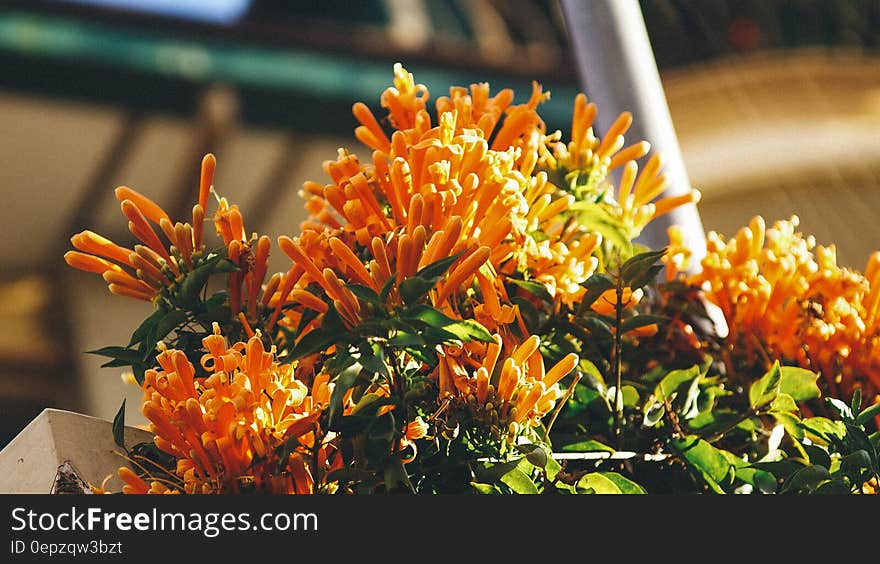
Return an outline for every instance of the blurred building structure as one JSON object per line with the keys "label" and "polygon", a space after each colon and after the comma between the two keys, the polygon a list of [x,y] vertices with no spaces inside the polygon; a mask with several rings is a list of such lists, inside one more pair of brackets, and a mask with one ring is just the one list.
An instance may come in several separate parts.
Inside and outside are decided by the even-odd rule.
{"label": "blurred building structure", "polygon": [[[490,81],[494,89],[512,86],[521,98],[529,95],[533,78],[554,94],[542,112],[551,128],[566,131],[578,80],[569,44],[563,16],[556,0],[396,0],[216,1],[214,11],[185,12],[188,2],[62,1],[8,0],[0,4],[0,189],[3,201],[0,284],[0,446],[44,407],[59,407],[110,419],[125,396],[130,420],[138,423],[139,390],[123,384],[115,369],[100,369],[101,359],[81,352],[122,341],[149,311],[149,306],[109,295],[99,279],[67,268],[62,257],[72,234],[87,227],[123,243],[130,240],[112,190],[123,183],[149,195],[179,217],[194,199],[199,160],[208,150],[218,155],[217,190],[243,208],[248,229],[275,236],[296,230],[305,213],[298,192],[303,180],[323,180],[322,164],[341,146],[364,152],[352,135],[351,103],[360,99],[378,111],[378,95],[391,81],[391,65],[399,60],[437,95],[451,86]],[[704,195],[699,207],[704,227],[730,234],[759,212],[770,221],[798,213],[805,231],[815,233],[820,243],[837,242],[840,262],[859,268],[880,243],[880,49],[880,3],[851,0],[816,2],[805,0],[641,0],[641,5],[690,179]],[[143,6],[175,8],[173,12],[143,12]],[[286,268],[284,257],[274,257],[274,269]]]}

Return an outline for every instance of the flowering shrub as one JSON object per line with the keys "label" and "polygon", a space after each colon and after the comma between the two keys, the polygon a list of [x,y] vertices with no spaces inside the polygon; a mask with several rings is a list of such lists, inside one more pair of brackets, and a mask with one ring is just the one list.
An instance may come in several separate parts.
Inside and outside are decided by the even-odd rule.
{"label": "flowering shrub", "polygon": [[[151,199],[125,186],[115,192],[137,245],[127,249],[89,230],[73,235],[69,265],[102,275],[112,293],[149,302],[153,310],[126,344],[90,351],[111,359],[104,366],[128,367],[144,394],[142,409],[155,439],[127,451],[133,469],[120,469],[127,493],[367,493],[406,491],[418,493],[871,492],[877,488],[877,360],[878,258],[873,256],[864,275],[836,266],[833,252],[796,233],[797,219],[767,229],[759,217],[729,241],[710,233],[706,258],[691,274],[680,232],[673,227],[667,249],[645,249],[633,241],[652,219],[700,199],[698,191],[667,198],[660,156],[650,155],[648,142],[624,143],[633,116],[622,113],[600,140],[592,129],[597,107],[577,95],[568,140],[547,129],[537,109],[548,96],[536,82],[528,102],[516,105],[510,89],[492,94],[487,83],[453,88],[429,107],[429,91],[401,66],[395,64],[393,83],[379,98],[387,114],[378,119],[364,103],[353,104],[356,137],[373,152],[363,159],[344,149],[325,163],[327,180],[306,182],[302,190],[309,216],[297,233],[277,237],[277,248],[291,260],[287,271],[268,275],[272,239],[246,231],[242,212],[213,188],[214,156],[205,156],[191,222],[174,221]],[[208,242],[203,225],[212,219],[219,242]],[[728,331],[709,315],[713,306],[722,312]],[[123,408],[113,425],[121,436]],[[616,187],[608,173],[620,168]]]}

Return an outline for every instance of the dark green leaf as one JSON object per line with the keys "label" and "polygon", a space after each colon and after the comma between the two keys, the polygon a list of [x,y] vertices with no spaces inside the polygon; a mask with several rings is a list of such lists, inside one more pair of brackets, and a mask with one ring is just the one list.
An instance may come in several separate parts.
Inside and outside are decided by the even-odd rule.
{"label": "dark green leaf", "polygon": [[525,290],[546,302],[551,302],[554,300],[544,284],[534,281],[530,281],[511,278],[506,278],[507,281]]}
{"label": "dark green leaf", "polygon": [[860,388],[856,388],[853,393],[853,396],[851,400],[851,411],[855,414],[860,413],[861,409],[862,397],[862,393]]}
{"label": "dark green leaf", "polygon": [[240,271],[239,267],[229,259],[224,258],[214,263],[213,269],[212,273],[230,273]]}
{"label": "dark green leaf", "polygon": [[342,371],[336,380],[335,384],[331,397],[328,411],[330,428],[333,429],[337,419],[339,419],[343,412],[343,399],[345,395],[355,384],[363,367],[358,363],[354,363]]}
{"label": "dark green leaf", "polygon": [[451,265],[463,255],[465,251],[463,251],[453,255],[439,259],[439,260],[427,265],[416,272],[416,276],[425,279],[435,279],[443,276],[449,269]]}
{"label": "dark green leaf", "polygon": [[543,446],[535,444],[519,444],[514,446],[518,451],[524,454],[527,461],[536,467],[540,468],[544,468],[547,464],[549,458],[549,454]]}
{"label": "dark green leaf", "polygon": [[401,347],[406,346],[421,345],[425,345],[425,339],[420,335],[401,331],[388,341],[390,345]]}
{"label": "dark green leaf", "polygon": [[132,368],[133,374],[138,385],[142,386],[145,380],[145,375],[146,367],[141,363],[131,364]]}
{"label": "dark green leaf", "polygon": [[651,266],[644,272],[641,275],[631,279],[627,285],[634,290],[637,289],[642,288],[647,285],[652,284],[657,276],[665,267],[663,264],[657,264]]}
{"label": "dark green leaf", "polygon": [[795,366],[782,366],[780,369],[779,392],[790,395],[794,401],[799,402],[807,401],[812,399],[819,398],[821,394],[820,390],[816,383],[819,375],[811,371]]}
{"label": "dark green leaf", "polygon": [[613,279],[608,275],[604,273],[595,273],[584,282],[581,285],[587,290],[581,301],[581,307],[584,308],[591,306],[603,293],[616,287]]}
{"label": "dark green leaf", "polygon": [[769,472],[761,470],[755,470],[753,477],[754,486],[762,493],[767,494],[775,494],[777,490],[777,481],[775,476]]}
{"label": "dark green leaf", "polygon": [[115,444],[126,450],[124,439],[125,421],[125,410],[126,400],[124,399],[112,422],[112,432]]}
{"label": "dark green leaf", "polygon": [[397,456],[390,456],[384,471],[384,480],[386,491],[391,492],[398,490],[405,490],[414,493],[414,488],[409,478],[402,460]]}
{"label": "dark green leaf", "polygon": [[193,311],[198,309],[200,299],[199,296],[215,268],[217,262],[211,261],[198,267],[191,272],[185,275],[179,286],[175,295],[177,303],[184,309]]}
{"label": "dark green leaf", "polygon": [[129,343],[129,347],[143,340],[148,334],[153,333],[158,322],[167,312],[163,309],[158,309],[141,323],[139,327],[134,332]]}
{"label": "dark green leaf", "polygon": [[379,296],[373,289],[363,285],[357,284],[348,284],[346,287],[358,298],[366,303],[376,306],[380,304]]}
{"label": "dark green leaf", "polygon": [[593,316],[587,316],[580,319],[579,323],[589,331],[596,338],[609,340],[613,338],[613,334],[610,325],[599,317]]}
{"label": "dark green leaf", "polygon": [[831,459],[829,454],[825,449],[815,445],[802,445],[806,453],[808,454],[810,463],[814,465],[819,465],[829,470],[831,466]]}
{"label": "dark green leaf", "polygon": [[815,465],[809,465],[795,472],[791,477],[784,481],[781,491],[781,493],[796,493],[805,490],[809,491],[817,489],[823,483],[831,479],[831,475],[827,469],[821,466]]}
{"label": "dark green leaf", "polygon": [[156,339],[160,340],[167,336],[169,333],[187,320],[187,312],[180,310],[172,310],[162,317],[156,326]]}
{"label": "dark green leaf", "polygon": [[123,362],[123,364],[117,364],[123,366],[143,360],[141,353],[139,351],[117,346],[110,346],[85,352],[88,354],[92,354],[112,358]]}
{"label": "dark green leaf", "polygon": [[337,338],[342,337],[341,335],[324,330],[325,329],[314,329],[302,337],[294,346],[290,354],[290,360],[296,360],[317,353],[325,351],[328,347],[336,342]]}
{"label": "dark green leaf", "polygon": [[749,390],[749,396],[750,406],[754,409],[760,409],[765,407],[775,400],[779,393],[781,374],[779,363],[776,361],[771,369],[763,376],[752,384]]}
{"label": "dark green leaf", "polygon": [[379,298],[380,302],[384,303],[391,291],[394,287],[396,280],[396,274],[392,273],[391,277],[387,280],[381,289],[379,294]]}
{"label": "dark green leaf", "polygon": [[426,295],[429,291],[435,287],[436,283],[436,279],[425,279],[418,276],[413,276],[402,281],[398,286],[401,298],[405,304],[412,305],[416,303]]}
{"label": "dark green leaf", "polygon": [[[638,280],[645,279],[655,266],[659,266],[661,270],[663,266],[656,264],[666,252],[665,248],[660,250],[641,253],[634,256],[625,262],[620,269],[620,275],[624,285],[636,289],[646,284],[650,279],[641,284],[637,284]],[[649,278],[653,279],[653,275]]]}

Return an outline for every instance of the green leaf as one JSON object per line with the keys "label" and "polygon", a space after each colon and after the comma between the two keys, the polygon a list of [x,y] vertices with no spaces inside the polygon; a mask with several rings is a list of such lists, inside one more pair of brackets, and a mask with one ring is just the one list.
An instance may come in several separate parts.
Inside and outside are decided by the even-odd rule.
{"label": "green leaf", "polygon": [[625,285],[635,288],[631,283],[632,280],[640,276],[661,259],[666,254],[666,248],[655,251],[652,251],[636,254],[625,262],[620,269],[620,275]]}
{"label": "green leaf", "polygon": [[518,468],[514,468],[501,476],[500,481],[505,484],[518,494],[539,494],[537,487],[529,476],[524,472]]}
{"label": "green leaf", "polygon": [[387,299],[389,294],[394,287],[396,280],[396,274],[392,273],[391,277],[386,281],[380,291],[379,296],[380,303],[384,303]]}
{"label": "green leaf", "polygon": [[150,334],[154,332],[157,323],[167,312],[163,309],[158,309],[141,323],[139,327],[134,332],[128,345],[130,347],[136,343],[140,342]]}
{"label": "green leaf", "polygon": [[426,342],[422,336],[417,334],[400,331],[387,342],[393,346],[404,347],[419,345],[424,345]]}
{"label": "green leaf", "polygon": [[482,325],[477,321],[466,319],[451,324],[444,327],[444,330],[456,335],[460,339],[464,341],[470,341],[493,342],[492,334]]}
{"label": "green leaf", "polygon": [[780,386],[781,372],[779,363],[776,361],[771,369],[763,376],[752,384],[749,390],[749,399],[751,408],[757,410],[765,407],[775,400],[779,393]]}
{"label": "green leaf", "polygon": [[607,476],[605,472],[594,472],[582,476],[578,481],[576,486],[580,489],[589,489],[598,494],[622,494],[623,492],[616,482]]}
{"label": "green leaf", "polygon": [[842,440],[846,433],[846,427],[842,422],[834,421],[824,417],[814,417],[805,419],[800,422],[800,426],[808,434],[810,439],[814,442],[818,441],[822,443],[827,444],[836,440]]}
{"label": "green leaf", "polygon": [[184,309],[192,311],[199,309],[200,294],[206,285],[216,266],[216,261],[209,261],[184,276],[175,294],[176,302]]}
{"label": "green leaf", "polygon": [[805,490],[809,491],[817,489],[823,483],[831,479],[831,474],[826,468],[816,465],[809,465],[797,471],[786,480],[784,482],[780,493],[786,493],[799,492]]}
{"label": "green leaf", "polygon": [[358,298],[366,303],[376,306],[380,304],[379,294],[376,293],[373,289],[363,285],[357,284],[349,284],[345,286]]}
{"label": "green leaf", "polygon": [[534,466],[540,468],[544,468],[547,464],[549,457],[549,453],[543,446],[535,444],[519,444],[514,447],[525,455],[525,459]]}
{"label": "green leaf", "polygon": [[162,317],[156,325],[156,339],[160,340],[167,336],[169,333],[187,320],[187,313],[182,310],[172,310]]}
{"label": "green leaf", "polygon": [[792,366],[782,366],[780,369],[779,392],[782,394],[788,394],[796,403],[818,398],[821,396],[821,392],[816,383],[819,376],[818,374],[800,367]]}
{"label": "green leaf", "polygon": [[657,264],[651,266],[638,276],[631,279],[627,285],[633,290],[638,289],[653,283],[657,276],[665,267],[663,264]]}
{"label": "green leaf", "polygon": [[645,494],[647,493],[642,486],[618,473],[614,472],[604,471],[599,473],[600,475],[606,478],[615,484],[622,494]]}
{"label": "green leaf", "polygon": [[658,324],[667,321],[667,317],[652,315],[636,315],[638,316],[631,317],[625,320],[621,323],[621,333],[624,334],[636,329],[654,324]]}
{"label": "green leaf", "polygon": [[126,448],[124,441],[125,419],[125,410],[126,400],[124,399],[112,422],[112,432],[115,444],[125,449]]}
{"label": "green leaf", "polygon": [[493,495],[499,493],[496,486],[489,484],[482,483],[476,482],[470,482],[470,484],[478,494],[489,495]]}
{"label": "green leaf", "polygon": [[508,278],[505,280],[527,291],[544,301],[549,302],[553,301],[552,297],[544,284],[534,281],[529,281],[512,278]]}
{"label": "green leaf", "polygon": [[592,440],[587,440],[574,443],[563,445],[560,449],[561,452],[607,452],[612,453],[616,450],[598,441]]}
{"label": "green leaf", "polygon": [[448,271],[452,264],[460,258],[466,251],[462,251],[450,256],[442,258],[424,267],[416,272],[416,276],[425,279],[435,279],[443,276]]}
{"label": "green leaf", "polygon": [[755,470],[753,477],[754,486],[762,493],[767,494],[775,494],[778,486],[776,478],[772,473],[762,470]]}
{"label": "green leaf", "polygon": [[395,490],[403,489],[412,493],[416,492],[409,478],[402,460],[397,456],[392,456],[385,467],[384,472],[384,479],[386,491],[391,492]]}
{"label": "green leaf", "polygon": [[[775,407],[771,407],[771,414],[778,422],[782,424],[788,434],[798,441],[802,441],[805,435],[803,429],[800,424],[800,419],[790,411],[777,411]],[[785,397],[791,397],[789,396],[780,396],[780,398]],[[776,401],[771,405],[776,406]]]}
{"label": "green leaf", "polygon": [[343,413],[343,399],[345,395],[355,384],[362,369],[362,366],[356,362],[343,370],[339,375],[335,382],[334,388],[330,399],[328,411],[329,423],[330,428],[335,430],[334,428],[336,421]]}
{"label": "green leaf", "polygon": [[603,235],[603,239],[622,251],[624,255],[631,253],[632,249],[632,244],[626,233],[625,229],[620,220],[599,204],[589,201],[579,201],[570,206],[569,210],[578,213],[578,218],[581,224],[589,230],[598,232]]}
{"label": "green leaf", "polygon": [[241,270],[237,265],[230,260],[226,258],[222,258],[214,263],[212,273],[228,273],[237,272]]}
{"label": "green leaf", "polygon": [[680,439],[674,439],[670,441],[670,446],[688,466],[696,470],[701,476],[708,487],[716,493],[725,493],[723,486],[732,484],[735,473],[735,469],[721,452],[709,443],[693,435]]}
{"label": "green leaf", "polygon": [[702,373],[700,365],[694,365],[687,369],[679,369],[671,371],[659,381],[654,390],[654,395],[661,403],[668,399],[682,386],[689,383],[696,378],[700,377]]}
{"label": "green leaf", "polygon": [[591,333],[595,338],[611,340],[613,338],[613,334],[610,325],[599,317],[593,316],[587,316],[580,319],[579,323]]}
{"label": "green leaf", "polygon": [[860,412],[857,417],[857,423],[860,425],[864,425],[876,417],[880,415],[880,400],[878,402],[868,407]]}
{"label": "green leaf", "polygon": [[426,295],[429,291],[435,287],[436,283],[436,279],[427,279],[417,276],[413,276],[402,281],[398,286],[401,298],[405,304],[412,305],[416,303]]}
{"label": "green leaf", "polygon": [[405,310],[405,319],[416,319],[423,322],[432,327],[439,328],[445,327],[456,322],[456,320],[447,316],[438,310],[430,306],[421,304],[418,304]]}
{"label": "green leaf", "polygon": [[589,277],[586,281],[581,284],[586,290],[581,302],[581,308],[584,309],[592,305],[603,293],[616,287],[614,280],[608,274],[602,273],[595,273]]}
{"label": "green leaf", "polygon": [[334,344],[341,335],[319,328],[311,331],[302,337],[294,346],[290,354],[290,360],[296,360],[317,353],[325,351],[330,345]]}
{"label": "green leaf", "polygon": [[789,394],[781,392],[772,402],[770,406],[770,411],[777,413],[789,413],[798,411],[797,405],[794,399]]}
{"label": "green leaf", "polygon": [[85,352],[88,354],[92,354],[112,358],[123,362],[123,364],[113,364],[123,366],[142,361],[143,359],[141,353],[137,350],[116,346],[110,346]]}
{"label": "green leaf", "polygon": [[830,470],[832,461],[829,454],[826,449],[815,445],[802,445],[809,458],[809,462],[814,465],[818,465]]}

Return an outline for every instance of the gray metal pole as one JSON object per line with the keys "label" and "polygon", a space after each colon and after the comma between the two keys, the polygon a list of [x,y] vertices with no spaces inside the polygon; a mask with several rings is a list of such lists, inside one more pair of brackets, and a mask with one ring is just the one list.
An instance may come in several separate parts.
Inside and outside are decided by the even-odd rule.
{"label": "gray metal pole", "polygon": [[[668,187],[663,195],[679,195],[687,192],[691,187],[674,129],[638,0],[560,0],[583,89],[590,100],[596,103],[598,110],[596,121],[600,132],[607,129],[621,111],[630,111],[633,115],[633,123],[627,135],[630,141],[642,139],[649,141],[653,151],[661,152]],[[696,205],[686,205],[650,223],[639,237],[639,241],[654,248],[665,246],[668,241],[666,230],[670,224],[682,225],[686,244],[693,252],[692,268],[697,267],[705,252],[705,235]]]}

